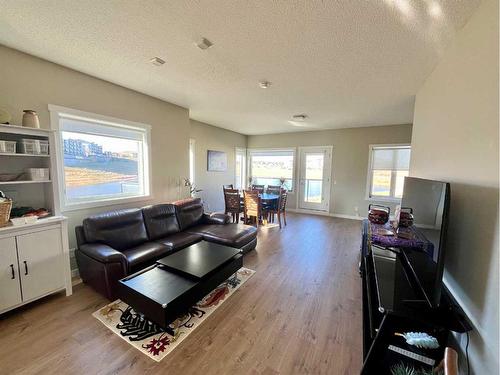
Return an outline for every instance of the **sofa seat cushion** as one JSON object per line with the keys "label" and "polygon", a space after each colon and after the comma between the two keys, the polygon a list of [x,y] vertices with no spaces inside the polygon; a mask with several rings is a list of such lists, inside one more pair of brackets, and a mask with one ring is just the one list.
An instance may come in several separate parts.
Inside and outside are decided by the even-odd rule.
{"label": "sofa seat cushion", "polygon": [[153,263],[157,260],[167,255],[171,251],[168,247],[162,244],[155,242],[147,242],[142,244],[123,251],[129,265],[129,271],[134,272],[143,268]]}
{"label": "sofa seat cushion", "polygon": [[164,238],[155,241],[164,245],[171,250],[178,250],[184,248],[200,241],[203,239],[203,235],[198,234],[183,232],[177,233]]}
{"label": "sofa seat cushion", "polygon": [[237,248],[241,248],[251,241],[255,239],[257,235],[257,231],[255,227],[243,224],[231,224],[221,225],[213,224],[211,225],[199,225],[188,229],[187,232],[202,235],[204,240],[221,244]]}

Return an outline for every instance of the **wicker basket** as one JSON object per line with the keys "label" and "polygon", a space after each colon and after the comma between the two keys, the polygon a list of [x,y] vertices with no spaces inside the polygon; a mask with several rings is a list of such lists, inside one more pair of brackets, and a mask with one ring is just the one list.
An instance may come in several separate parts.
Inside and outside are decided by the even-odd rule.
{"label": "wicker basket", "polygon": [[11,209],[12,207],[12,200],[6,200],[0,202],[0,226],[4,226],[5,225],[9,222]]}

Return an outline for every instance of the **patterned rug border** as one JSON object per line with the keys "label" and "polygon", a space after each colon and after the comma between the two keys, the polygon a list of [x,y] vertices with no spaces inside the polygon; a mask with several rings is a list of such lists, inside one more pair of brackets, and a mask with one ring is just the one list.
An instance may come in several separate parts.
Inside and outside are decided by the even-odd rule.
{"label": "patterned rug border", "polygon": [[[231,282],[233,275],[208,294],[192,308],[197,311],[202,313],[199,317],[190,313],[189,316],[181,317],[172,324],[181,324],[176,329],[176,333],[173,337],[165,332],[156,334],[139,341],[132,341],[121,333],[124,329],[119,329],[116,325],[121,323],[120,317],[125,313],[120,307],[127,309],[128,305],[119,299],[112,302],[100,308],[91,315],[98,320],[113,333],[144,354],[157,362],[159,362],[174,350],[191,333],[208,319],[210,315],[222,305],[234,293],[254,275],[256,271],[243,267],[236,272],[240,282],[233,286]],[[228,287],[228,291],[220,299],[214,300],[209,298],[224,286]],[[189,319],[181,325],[182,319],[187,317]],[[216,304],[211,306],[209,302],[213,302]],[[120,310],[122,314],[117,314]],[[144,347],[145,343],[149,347]],[[193,318],[194,322],[190,323]]]}

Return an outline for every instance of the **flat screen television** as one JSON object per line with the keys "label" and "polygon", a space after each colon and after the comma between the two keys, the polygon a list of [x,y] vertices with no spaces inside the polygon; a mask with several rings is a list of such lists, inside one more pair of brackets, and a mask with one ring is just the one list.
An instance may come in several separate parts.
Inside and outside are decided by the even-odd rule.
{"label": "flat screen television", "polygon": [[407,207],[412,208],[414,217],[413,228],[418,236],[424,240],[425,246],[407,249],[403,252],[409,267],[430,306],[435,307],[439,306],[441,294],[441,290],[445,256],[445,244],[448,221],[448,216],[450,200],[450,187],[449,183],[412,177],[405,178],[401,207]]}

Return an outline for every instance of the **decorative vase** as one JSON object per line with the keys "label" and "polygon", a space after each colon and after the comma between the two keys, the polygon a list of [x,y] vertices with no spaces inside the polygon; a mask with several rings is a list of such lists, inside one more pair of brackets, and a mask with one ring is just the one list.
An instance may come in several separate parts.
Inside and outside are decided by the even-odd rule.
{"label": "decorative vase", "polygon": [[24,113],[22,121],[22,126],[26,127],[35,128],[40,128],[40,125],[38,116],[35,110],[23,110]]}

